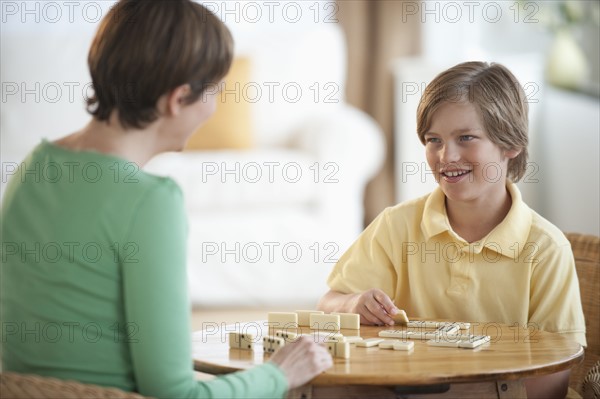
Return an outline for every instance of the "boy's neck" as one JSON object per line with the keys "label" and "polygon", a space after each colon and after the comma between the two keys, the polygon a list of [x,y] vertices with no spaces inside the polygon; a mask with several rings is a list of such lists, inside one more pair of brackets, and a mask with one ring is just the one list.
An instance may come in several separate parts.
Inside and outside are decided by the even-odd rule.
{"label": "boy's neck", "polygon": [[446,197],[445,204],[449,222],[454,232],[456,233],[466,241],[470,243],[480,240],[490,233],[496,226],[502,222],[510,210],[512,203],[512,199],[506,187],[504,187],[502,194],[485,200],[479,199],[475,201],[467,202],[451,201]]}

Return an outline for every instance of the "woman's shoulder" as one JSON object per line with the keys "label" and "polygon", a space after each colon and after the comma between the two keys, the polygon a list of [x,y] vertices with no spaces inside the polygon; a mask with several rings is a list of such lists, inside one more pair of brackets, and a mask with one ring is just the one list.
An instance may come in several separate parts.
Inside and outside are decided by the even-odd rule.
{"label": "woman's shoulder", "polygon": [[42,168],[58,168],[57,172],[75,182],[109,184],[115,189],[120,186],[129,191],[145,191],[159,189],[181,194],[178,184],[170,177],[157,175],[147,172],[136,163],[112,154],[91,150],[76,150],[63,146],[60,141],[51,142],[45,139],[31,151],[25,162],[43,163]]}

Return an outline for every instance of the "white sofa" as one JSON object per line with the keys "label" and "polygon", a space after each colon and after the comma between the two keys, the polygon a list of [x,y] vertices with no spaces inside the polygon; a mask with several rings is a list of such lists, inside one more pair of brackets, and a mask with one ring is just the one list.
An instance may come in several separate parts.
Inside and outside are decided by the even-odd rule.
{"label": "white sofa", "polygon": [[[257,146],[246,150],[220,150],[162,154],[145,167],[148,172],[172,176],[183,188],[189,219],[189,270],[191,298],[194,304],[205,307],[264,307],[274,309],[295,306],[312,307],[326,289],[325,280],[335,261],[363,229],[363,190],[383,162],[384,146],[380,129],[370,118],[344,102],[346,59],[345,41],[340,27],[334,23],[315,23],[311,19],[298,23],[274,22],[229,24],[236,42],[236,55],[248,57],[252,63],[252,81],[267,90],[269,84],[275,89],[271,98],[266,93],[252,107],[252,128]],[[18,162],[42,137],[55,138],[77,129],[87,121],[81,93],[89,79],[86,68],[86,54],[96,24],[35,24],[32,31],[19,21],[9,19],[2,40],[2,82],[9,90],[20,89],[17,94],[4,95],[1,117],[3,162]],[[41,102],[28,93],[22,99],[20,86],[35,87],[39,81]],[[50,97],[56,87],[62,88],[62,97],[57,101]],[[74,87],[75,99],[66,98],[70,87]],[[3,168],[2,185],[7,180]]]}

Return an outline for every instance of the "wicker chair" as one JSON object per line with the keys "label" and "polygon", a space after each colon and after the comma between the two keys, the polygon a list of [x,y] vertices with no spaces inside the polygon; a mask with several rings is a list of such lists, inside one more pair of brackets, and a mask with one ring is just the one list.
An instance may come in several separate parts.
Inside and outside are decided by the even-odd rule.
{"label": "wicker chair", "polygon": [[574,256],[580,286],[581,296],[586,325],[586,331],[587,347],[585,351],[585,359],[579,366],[573,369],[570,382],[570,387],[585,397],[594,397],[593,388],[590,384],[594,379],[588,377],[588,382],[583,386],[583,381],[592,369],[600,360],[600,237],[573,233],[566,234],[571,244]]}
{"label": "wicker chair", "polygon": [[108,388],[89,384],[85,384],[70,380],[62,380],[54,378],[8,372],[0,374],[0,398],[5,399],[110,399],[150,399],[135,393],[127,392],[114,388]]}

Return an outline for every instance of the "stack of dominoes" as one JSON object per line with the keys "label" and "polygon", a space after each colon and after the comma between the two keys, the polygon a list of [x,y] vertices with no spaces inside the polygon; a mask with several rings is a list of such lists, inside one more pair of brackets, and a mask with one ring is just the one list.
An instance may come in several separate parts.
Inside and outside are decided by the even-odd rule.
{"label": "stack of dominoes", "polygon": [[[473,349],[490,341],[490,336],[484,335],[461,334],[460,330],[468,330],[470,327],[470,323],[464,322],[448,322],[426,321],[409,321],[406,326],[414,330],[387,330],[379,332],[379,336],[383,338],[394,338],[406,341],[406,339],[417,340],[428,340],[427,344],[431,346],[436,346],[466,348]],[[425,331],[426,328],[437,328],[433,331]]]}
{"label": "stack of dominoes", "polygon": [[[360,315],[355,313],[340,313],[334,312],[326,315],[323,311],[309,310],[301,310],[294,312],[272,312],[268,313],[268,322],[269,326],[273,327],[296,328],[306,326],[314,330],[329,331],[338,331],[341,329],[352,329],[356,330],[360,329]],[[396,323],[405,324],[410,322],[404,310],[399,310],[397,314],[392,317]]]}
{"label": "stack of dominoes", "polygon": [[268,313],[268,325],[271,327],[289,328],[308,327],[313,330],[326,331],[338,331],[341,329],[351,329],[356,330],[360,329],[360,315],[352,313],[336,313],[326,314],[322,311],[310,310],[301,310],[294,312],[272,312]]}
{"label": "stack of dominoes", "polygon": [[[332,356],[347,359],[350,355],[350,350],[349,345],[363,340],[359,335],[345,336],[338,332],[341,330],[360,330],[360,315],[352,313],[336,313],[326,314],[322,311],[310,310],[301,310],[294,312],[272,312],[268,313],[268,325],[272,328],[278,328],[293,329],[303,327],[308,327],[313,331],[311,335],[320,342],[326,344],[328,350]],[[269,335],[263,339],[263,348],[266,353],[272,353],[289,341],[296,339],[299,334],[285,330],[277,330],[274,335]]]}
{"label": "stack of dominoes", "polygon": [[[288,343],[292,342],[300,335],[310,335],[319,341],[325,343],[330,353],[335,357],[348,358],[350,353],[349,345],[363,340],[358,334],[345,336],[338,331],[343,330],[360,330],[360,315],[351,313],[336,313],[326,314],[322,311],[310,310],[301,310],[294,312],[269,312],[267,323],[270,331],[276,328],[281,328],[263,338],[263,352],[268,353],[273,353]],[[249,350],[254,350],[255,335],[233,332],[229,334],[229,348]],[[308,327],[312,330],[311,334],[301,334],[288,330],[300,327]]]}
{"label": "stack of dominoes", "polygon": [[[407,340],[427,340],[428,345],[473,349],[491,340],[489,336],[479,335],[461,334],[461,330],[467,330],[471,327],[468,322],[409,321],[405,311],[401,310],[393,318],[396,323],[407,325],[408,330],[387,330],[379,332],[379,338],[362,339],[359,335],[344,336],[339,330],[360,330],[360,315],[352,313],[336,313],[326,314],[322,311],[310,310],[300,310],[295,312],[268,312],[268,322],[269,330],[275,332],[263,337],[263,351],[268,354],[273,353],[288,343],[295,341],[301,335],[311,335],[326,345],[328,350],[333,357],[348,359],[350,355],[350,344],[367,348],[377,346],[381,349],[389,349],[405,351],[411,351],[414,347],[414,342]],[[253,350],[255,339],[253,334],[229,333],[230,348]],[[301,334],[288,329],[297,329],[303,327],[308,327],[312,330],[311,334]],[[283,330],[274,330],[278,327]]]}

